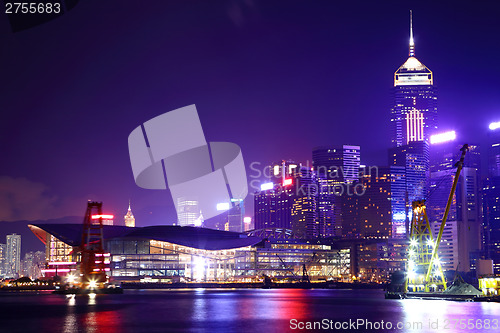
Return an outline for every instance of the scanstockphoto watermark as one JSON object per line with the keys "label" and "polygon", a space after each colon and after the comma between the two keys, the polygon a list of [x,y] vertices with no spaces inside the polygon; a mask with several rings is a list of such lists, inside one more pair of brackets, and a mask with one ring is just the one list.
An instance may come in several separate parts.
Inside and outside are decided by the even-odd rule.
{"label": "scanstockphoto watermark", "polygon": [[359,330],[362,332],[382,330],[412,330],[419,331],[423,329],[424,327],[432,329],[438,329],[437,324],[430,323],[425,323],[417,321],[413,322],[396,322],[380,320],[381,321],[371,321],[367,319],[352,319],[341,321],[337,321],[326,318],[318,321],[301,321],[297,319],[290,319],[290,329],[299,331],[306,330]]}
{"label": "scanstockphoto watermark", "polygon": [[465,318],[430,318],[425,321],[387,321],[381,320],[373,321],[361,318],[338,321],[327,319],[326,318],[318,321],[301,321],[297,319],[290,319],[289,326],[291,330],[303,331],[314,330],[359,330],[363,332],[384,330],[382,331],[394,330],[417,331],[422,331],[422,330],[439,332],[449,330],[454,332],[467,330],[474,331],[496,332],[500,327],[499,319],[495,318]]}
{"label": "scanstockphoto watermark", "polygon": [[[378,166],[363,166],[359,167],[355,166],[328,166],[318,166],[313,168],[308,160],[305,164],[298,164],[265,165],[257,161],[251,163],[249,177],[250,193],[255,193],[264,190],[272,189],[279,194],[283,193],[288,195],[309,196],[321,195],[348,196],[361,196],[365,194],[366,190],[365,185],[358,180],[367,175],[378,177]],[[293,181],[300,179],[297,183]]]}

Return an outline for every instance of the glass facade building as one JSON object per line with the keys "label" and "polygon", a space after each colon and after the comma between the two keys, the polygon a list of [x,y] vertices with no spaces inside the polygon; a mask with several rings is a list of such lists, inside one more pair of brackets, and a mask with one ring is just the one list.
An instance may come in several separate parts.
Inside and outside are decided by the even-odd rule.
{"label": "glass facade building", "polygon": [[5,264],[6,276],[15,278],[19,277],[21,266],[21,235],[15,234],[11,234],[6,236],[5,260]]}
{"label": "glass facade building", "polygon": [[350,145],[340,145],[336,146],[317,147],[313,149],[313,167],[318,179],[318,221],[322,237],[340,236],[342,235],[343,218],[344,208],[348,191],[352,192],[353,184],[359,180],[360,157],[360,146]]}
{"label": "glass facade building", "polygon": [[490,130],[488,134],[488,177],[483,186],[483,236],[483,243],[485,258],[493,260],[495,273],[500,275],[500,129],[498,123],[490,124]]}
{"label": "glass facade building", "polygon": [[[475,269],[477,259],[479,259],[481,250],[481,236],[483,227],[482,218],[482,207],[480,167],[480,146],[471,144],[465,156],[464,164],[452,201],[439,250],[439,255],[443,260],[443,270],[456,270],[458,266],[459,271],[466,272]],[[434,235],[437,236],[441,223],[456,172],[456,162],[460,159],[462,145],[457,142],[455,133],[448,140],[435,142],[430,145],[430,166],[429,193],[427,197],[427,215],[432,226]]]}
{"label": "glass facade building", "polygon": [[437,95],[432,72],[414,56],[414,45],[410,45],[410,49],[409,58],[398,68],[394,74],[394,103],[391,109],[391,142],[394,147],[404,146],[413,141],[424,141],[429,143],[430,136],[436,133],[437,127]]}
{"label": "glass facade building", "polygon": [[[105,250],[104,259],[109,269],[109,275],[114,282],[242,282],[261,281],[265,275],[279,281],[288,281],[302,278],[304,268],[312,281],[339,280],[350,280],[350,250],[334,248],[333,244],[326,240],[302,240],[285,237],[280,239],[269,237],[263,239],[254,235],[191,227],[167,226],[156,226],[140,228],[107,226],[103,229]],[[55,262],[51,263],[64,275],[77,269],[66,255],[66,249],[72,249],[79,244],[81,225],[60,225],[30,225],[30,229],[46,244],[48,259],[61,260],[60,264],[69,264],[63,267]],[[60,250],[60,257],[50,257],[52,246]],[[55,273],[50,269],[47,273]]]}

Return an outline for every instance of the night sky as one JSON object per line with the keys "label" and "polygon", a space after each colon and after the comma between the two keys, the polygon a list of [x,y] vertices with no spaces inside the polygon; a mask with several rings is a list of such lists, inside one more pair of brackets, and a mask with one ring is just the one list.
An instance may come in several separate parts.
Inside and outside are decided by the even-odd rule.
{"label": "night sky", "polygon": [[[1,45],[0,198],[0,220],[43,219],[84,214],[87,199],[103,201],[106,212],[117,214],[120,223],[131,198],[138,225],[172,223],[175,215],[168,191],[143,190],[135,185],[130,165],[127,143],[128,134],[141,123],[165,112],[196,103],[207,141],[232,141],[240,146],[247,166],[252,162],[269,163],[283,158],[303,162],[310,160],[312,147],[331,144],[361,144],[362,164],[386,166],[389,141],[388,125],[394,71],[408,58],[409,10],[413,10],[416,57],[433,71],[438,89],[438,109],[441,130],[457,130],[460,141],[484,144],[488,123],[500,120],[500,1],[351,1],[348,5],[335,1],[275,1],[271,0],[211,1],[81,1],[75,8],[59,18],[28,30],[13,33],[4,14],[0,18]],[[247,168],[249,180],[256,174]]]}

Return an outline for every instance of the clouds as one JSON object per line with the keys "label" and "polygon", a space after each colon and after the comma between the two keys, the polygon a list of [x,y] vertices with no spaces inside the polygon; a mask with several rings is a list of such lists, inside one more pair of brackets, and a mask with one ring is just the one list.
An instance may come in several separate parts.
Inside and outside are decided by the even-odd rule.
{"label": "clouds", "polygon": [[5,176],[0,176],[0,221],[34,220],[56,218],[73,215],[78,211],[77,201],[68,198],[62,199],[51,192],[49,187],[44,184],[31,181],[25,178],[16,178]]}

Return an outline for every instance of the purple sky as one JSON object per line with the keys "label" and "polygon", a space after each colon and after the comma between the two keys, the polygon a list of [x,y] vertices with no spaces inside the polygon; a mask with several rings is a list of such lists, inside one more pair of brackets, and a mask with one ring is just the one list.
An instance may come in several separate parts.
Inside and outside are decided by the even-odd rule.
{"label": "purple sky", "polygon": [[333,144],[359,144],[362,148],[362,164],[385,165],[389,140],[388,126],[393,72],[406,60],[408,51],[408,12],[413,8],[416,57],[434,72],[438,93],[440,128],[457,130],[460,140],[483,143],[489,122],[500,119],[500,3],[496,1],[472,2],[420,1],[353,1],[348,5],[333,1],[274,1],[270,0],[214,1],[109,1],[84,1],[60,18],[26,31],[12,33],[4,14],[0,18],[1,58],[0,187],[0,220],[37,219],[84,214],[86,199],[102,200],[106,211],[123,216],[130,197],[139,225],[171,223],[174,215],[169,192],[139,189],[134,183],[128,155],[127,137],[136,126],[157,115],[187,105],[196,104],[207,140],[234,142],[241,146],[246,164],[256,161],[266,164],[274,160],[289,159],[304,161],[310,159],[312,146]]}

